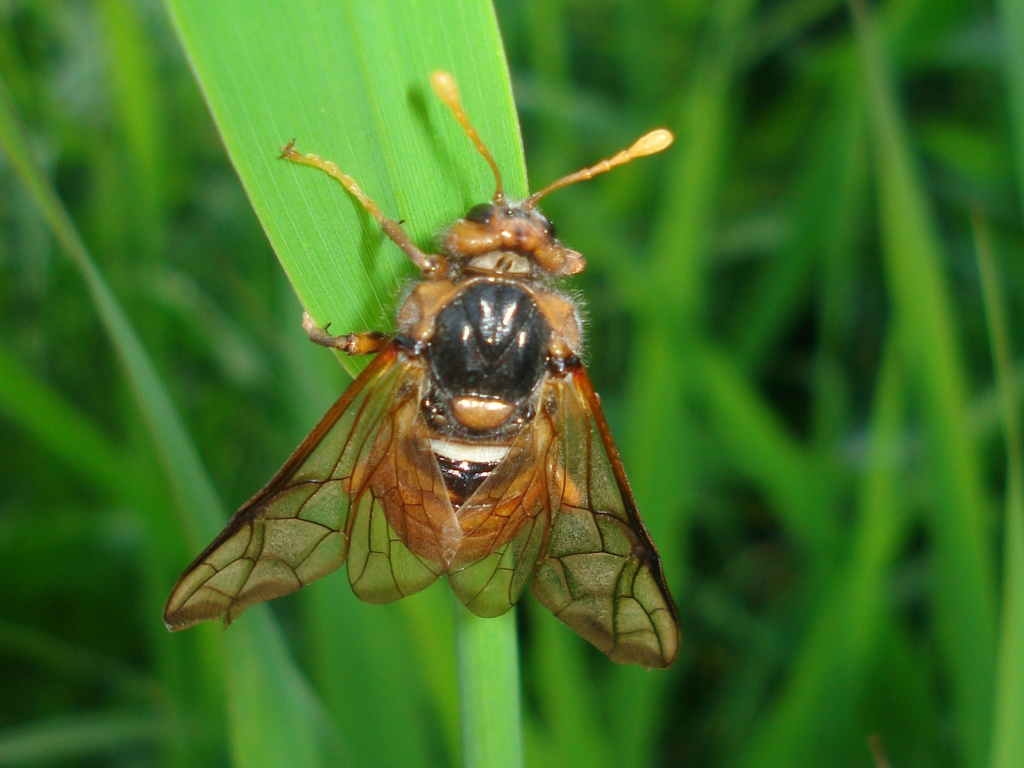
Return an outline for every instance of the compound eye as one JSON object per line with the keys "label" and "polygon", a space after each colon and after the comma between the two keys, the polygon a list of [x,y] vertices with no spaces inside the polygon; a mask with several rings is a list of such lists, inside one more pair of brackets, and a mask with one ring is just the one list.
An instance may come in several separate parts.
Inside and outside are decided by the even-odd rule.
{"label": "compound eye", "polygon": [[478,223],[485,224],[489,223],[495,212],[495,207],[491,204],[483,203],[474,206],[465,214],[464,219]]}
{"label": "compound eye", "polygon": [[555,236],[555,228],[552,222],[545,216],[539,213],[535,213],[534,215],[546,236],[553,239]]}

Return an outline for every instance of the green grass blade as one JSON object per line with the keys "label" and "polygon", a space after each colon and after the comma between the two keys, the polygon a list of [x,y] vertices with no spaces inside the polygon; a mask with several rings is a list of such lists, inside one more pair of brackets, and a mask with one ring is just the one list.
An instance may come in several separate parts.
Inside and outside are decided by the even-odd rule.
{"label": "green grass blade", "polygon": [[592,768],[610,768],[617,765],[613,747],[616,733],[611,729],[594,729],[593,724],[602,721],[604,698],[595,687],[591,668],[587,664],[587,649],[582,640],[573,634],[544,607],[534,601],[523,606],[527,613],[527,623],[532,627],[530,653],[524,660],[528,679],[533,683],[536,702],[531,713],[538,727],[528,730],[526,761],[530,767],[561,766],[577,763]]}
{"label": "green grass blade", "polygon": [[1009,94],[1009,113],[1016,160],[1016,183],[1021,202],[1021,210],[1024,211],[1024,0],[999,0],[997,6],[1002,26],[1002,51],[1005,58],[1004,65]]}
{"label": "green grass blade", "polygon": [[279,766],[284,765],[331,766],[340,747],[331,735],[329,721],[304,676],[291,659],[281,634],[265,607],[248,617],[245,624],[224,633],[231,746],[235,764],[242,766]]}
{"label": "green grass blade", "polygon": [[737,470],[752,481],[772,502],[790,533],[806,549],[825,559],[835,552],[838,535],[834,521],[829,515],[831,490],[827,473],[813,461],[813,456],[792,436],[729,358],[710,346],[701,349],[696,357],[695,368],[700,374],[702,390],[716,432],[734,458]]}
{"label": "green grass blade", "polygon": [[1012,343],[1000,276],[984,222],[975,218],[975,238],[997,387],[999,396],[1007,460],[1006,497],[1004,515],[1004,550],[1002,610],[996,680],[992,766],[996,768],[1013,768],[1024,764],[1024,730],[1020,726],[1024,716],[1024,450],[1019,400],[1014,396],[1012,384]]}
{"label": "green grass blade", "polygon": [[0,80],[0,143],[7,152],[14,168],[62,247],[80,274],[89,292],[96,310],[126,372],[141,412],[156,442],[181,509],[190,510],[193,515],[185,521],[194,534],[200,529],[213,532],[218,526],[220,504],[195,450],[160,378],[126,316],[98,270],[76,228],[54,190],[33,160],[26,137],[4,83]]}
{"label": "green grass blade", "polygon": [[[445,583],[408,598],[389,608],[362,603],[351,593],[342,573],[303,593],[303,634],[310,652],[305,656],[311,678],[334,719],[340,740],[355,762],[366,761],[372,755],[378,764],[427,768],[437,763],[438,754],[459,755],[457,696],[451,635],[446,643],[433,643],[428,634],[405,620],[410,604],[430,613],[431,627],[444,626],[443,618],[451,611]],[[445,687],[439,696],[424,679],[433,666],[444,679]]]}
{"label": "green grass blade", "polygon": [[[738,55],[755,5],[749,0],[727,0],[713,5],[704,42],[677,106],[677,144],[664,156],[670,165],[667,188],[651,233],[651,261],[640,275],[618,268],[634,289],[631,300],[637,321],[629,366],[622,450],[636,497],[656,540],[672,587],[678,594],[687,572],[687,554],[682,544],[684,537],[672,532],[684,530],[692,509],[680,501],[692,495],[700,462],[690,438],[697,432],[691,410],[694,375],[664,353],[670,348],[678,359],[692,360],[701,337],[710,262],[710,239],[722,192],[723,167],[731,147],[729,127],[733,116],[732,92]],[[613,742],[617,764],[628,767],[649,762],[663,700],[670,686],[672,673],[653,675],[617,667],[613,672],[612,699],[617,704]],[[674,464],[668,473],[663,463],[640,460],[652,455],[671,457]]]}
{"label": "green grass blade", "polygon": [[136,670],[119,659],[99,654],[90,649],[55,636],[0,619],[0,652],[4,657],[18,659],[20,663],[38,665],[51,673],[80,679],[111,687],[130,695],[146,699],[159,709],[164,699],[164,692],[158,680]]}
{"label": "green grass blade", "polygon": [[5,766],[70,764],[74,761],[95,760],[115,765],[117,755],[125,755],[138,748],[148,746],[171,737],[173,725],[169,719],[137,715],[125,712],[107,712],[103,713],[81,713],[21,727],[0,731],[0,764]]}
{"label": "green grass blade", "polygon": [[[32,158],[24,132],[2,81],[0,81],[0,140],[24,184],[82,278],[133,390],[137,406],[149,429],[188,530],[212,536],[224,516],[214,490],[169,395],[133,327],[91,257],[79,233],[54,190]],[[262,756],[275,754],[276,749],[297,754],[317,753],[323,740],[318,728],[322,720],[274,626],[261,611],[249,621],[242,623],[226,641],[228,653],[227,680],[236,725],[263,722],[258,715],[266,705],[262,696],[238,695],[248,693],[242,683],[260,686],[264,692],[274,691],[281,716],[266,726],[249,732],[249,752],[237,754],[241,766],[269,765],[260,761]],[[207,648],[214,655],[218,655],[222,647],[213,638]],[[155,620],[162,606],[153,606]],[[260,653],[243,653],[248,649],[261,649]]]}
{"label": "green grass blade", "polygon": [[462,726],[463,764],[467,768],[520,768],[523,764],[523,752],[519,684],[519,667],[515,608],[496,618],[484,619],[473,615],[452,597],[456,616],[456,641],[459,664],[459,684]]}
{"label": "green grass blade", "polygon": [[[838,758],[859,752],[863,738],[850,714],[860,711],[873,654],[878,648],[887,613],[887,570],[895,556],[908,520],[900,514],[898,486],[903,469],[897,450],[907,397],[894,342],[889,343],[879,375],[866,458],[867,470],[862,479],[856,527],[848,559],[823,592],[814,617],[788,672],[786,685],[775,706],[744,751],[738,765],[748,768],[769,768],[776,765],[814,765],[830,754]],[[815,723],[810,732],[807,723]]]}
{"label": "green grass blade", "polygon": [[146,31],[142,9],[122,0],[101,0],[97,5],[98,20],[109,47],[112,64],[110,68],[113,104],[124,145],[121,149],[130,160],[128,164],[127,193],[132,196],[131,210],[134,220],[129,224],[136,235],[132,241],[133,248],[143,251],[135,257],[156,258],[166,245],[166,181],[168,177],[166,156],[170,145],[166,132],[167,125],[161,100],[160,74],[155,67],[157,59],[152,40]]}
{"label": "green grass blade", "polygon": [[870,113],[885,265],[894,313],[903,325],[907,374],[919,392],[934,493],[927,523],[935,539],[935,583],[933,591],[937,627],[957,708],[964,766],[980,766],[987,761],[994,677],[995,615],[994,566],[986,544],[985,517],[989,505],[982,488],[975,451],[966,426],[966,383],[948,290],[942,270],[941,249],[932,211],[911,158],[906,131],[885,66],[879,32],[859,1],[853,4]]}
{"label": "green grass blade", "polygon": [[379,227],[337,183],[318,171],[277,161],[279,147],[294,137],[300,150],[321,155],[352,176],[389,217],[402,221],[415,242],[427,249],[438,229],[493,193],[494,184],[488,168],[428,86],[431,71],[448,68],[458,79],[466,109],[505,174],[505,186],[512,195],[522,195],[526,187],[520,137],[505,61],[491,5],[477,0],[435,4],[425,3],[313,0],[286,3],[202,2],[195,0],[168,0],[168,5],[232,161],[273,246],[302,303],[319,323],[331,322],[336,330],[390,329],[399,276],[411,274],[407,260],[382,234]]}
{"label": "green grass blade", "polygon": [[[431,704],[440,722],[441,733],[438,737],[446,744],[451,755],[458,754],[461,741],[460,704],[458,694],[458,659],[450,652],[456,643],[453,611],[449,610],[450,590],[443,582],[431,590],[425,590],[420,599],[402,601],[401,608],[407,631],[416,648],[416,662]],[[510,691],[509,696],[517,695]]]}
{"label": "green grass blade", "polygon": [[101,487],[114,493],[132,479],[125,477],[124,467],[128,458],[98,427],[31,371],[23,363],[0,346],[0,413],[31,435],[64,462]]}

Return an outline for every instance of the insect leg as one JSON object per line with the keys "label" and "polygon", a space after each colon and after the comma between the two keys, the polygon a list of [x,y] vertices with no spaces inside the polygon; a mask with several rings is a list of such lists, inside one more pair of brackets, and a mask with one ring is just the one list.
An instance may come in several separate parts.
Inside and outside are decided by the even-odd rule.
{"label": "insect leg", "polygon": [[385,347],[390,340],[390,336],[379,332],[352,333],[335,336],[330,334],[323,328],[316,325],[308,313],[303,312],[303,327],[311,341],[325,347],[340,349],[351,355],[363,355],[376,353]]}
{"label": "insect leg", "polygon": [[428,278],[441,276],[446,272],[447,266],[445,259],[441,255],[424,253],[411,240],[398,222],[385,216],[375,202],[366,195],[352,177],[342,172],[333,162],[326,160],[315,154],[302,154],[294,148],[294,139],[281,149],[280,158],[294,163],[311,166],[320,169],[339,182],[367,211],[381,226],[386,235],[397,245],[424,274]]}

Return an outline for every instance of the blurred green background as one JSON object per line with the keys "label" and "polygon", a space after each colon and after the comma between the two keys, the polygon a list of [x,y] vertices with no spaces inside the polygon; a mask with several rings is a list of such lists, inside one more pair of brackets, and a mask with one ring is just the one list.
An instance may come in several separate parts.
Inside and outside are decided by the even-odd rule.
{"label": "blurred green background", "polygon": [[[649,529],[658,545],[683,619],[683,652],[668,673],[615,667],[527,597],[519,613],[527,763],[532,766],[873,766],[867,738],[875,734],[893,766],[1024,766],[1024,509],[1018,410],[1024,386],[1019,349],[1024,285],[1024,1],[904,0],[852,4],[835,0],[664,0],[640,4],[596,0],[496,2],[533,187],[617,151],[646,129],[664,124],[678,135],[671,151],[554,195],[543,206],[566,242],[586,255],[589,270],[570,282],[587,307],[589,363]],[[170,586],[220,522],[269,478],[348,381],[334,358],[304,340],[298,302],[232,168],[165,9],[158,2],[9,0],[0,5],[0,75],[29,138],[20,150],[16,125],[0,120],[0,426],[0,765],[446,765],[459,763],[458,708],[449,596],[443,584],[387,608],[360,604],[339,573],[222,631],[212,624],[172,637],[159,619]],[[372,189],[373,163],[356,175],[387,210],[406,212],[420,242],[490,190],[485,170],[450,124],[442,129],[460,162],[434,198],[414,200],[436,177],[406,165],[383,171],[410,187]],[[516,186],[522,183],[495,39],[474,35],[461,80],[471,114]],[[338,281],[338,297],[317,295],[314,276],[292,278],[337,324],[383,322],[408,267],[386,246],[386,263]],[[350,219],[348,236],[381,245],[332,189],[319,201],[249,186],[257,208],[275,194],[296,202],[266,229],[291,227],[300,251],[307,207]],[[354,138],[421,151],[399,120],[413,102]],[[390,66],[389,20],[384,11],[354,79]],[[26,154],[41,164],[71,219],[27,181]],[[297,178],[264,147],[267,178]],[[273,24],[269,2],[237,23]],[[460,50],[466,30],[448,26],[447,55]],[[347,253],[345,242],[320,233],[320,248]],[[312,17],[307,32],[341,45]],[[327,179],[306,178],[303,190],[327,189]],[[90,273],[71,223],[99,271]],[[464,0],[481,23],[489,7]],[[338,5],[359,25],[356,1]],[[266,55],[303,56],[300,46]],[[237,63],[243,87],[252,64]],[[306,148],[332,155],[311,137]]]}

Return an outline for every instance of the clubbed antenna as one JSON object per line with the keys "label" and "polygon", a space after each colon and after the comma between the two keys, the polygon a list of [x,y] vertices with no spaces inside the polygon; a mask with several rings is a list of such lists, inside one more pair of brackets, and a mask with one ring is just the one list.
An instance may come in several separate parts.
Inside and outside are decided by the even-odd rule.
{"label": "clubbed antenna", "polygon": [[462,105],[456,80],[449,72],[442,70],[433,72],[430,79],[432,88],[438,97],[450,110],[476,148],[490,166],[496,179],[496,190],[492,201],[497,205],[503,205],[506,200],[503,189],[501,174],[496,162],[470,121]]}
{"label": "clubbed antenna", "polygon": [[601,161],[594,165],[563,177],[527,198],[522,204],[523,209],[533,209],[540,199],[553,191],[583,180],[587,180],[638,158],[658,153],[668,148],[674,141],[673,134],[666,129],[655,129],[639,138],[627,149],[621,151],[612,157]]}

